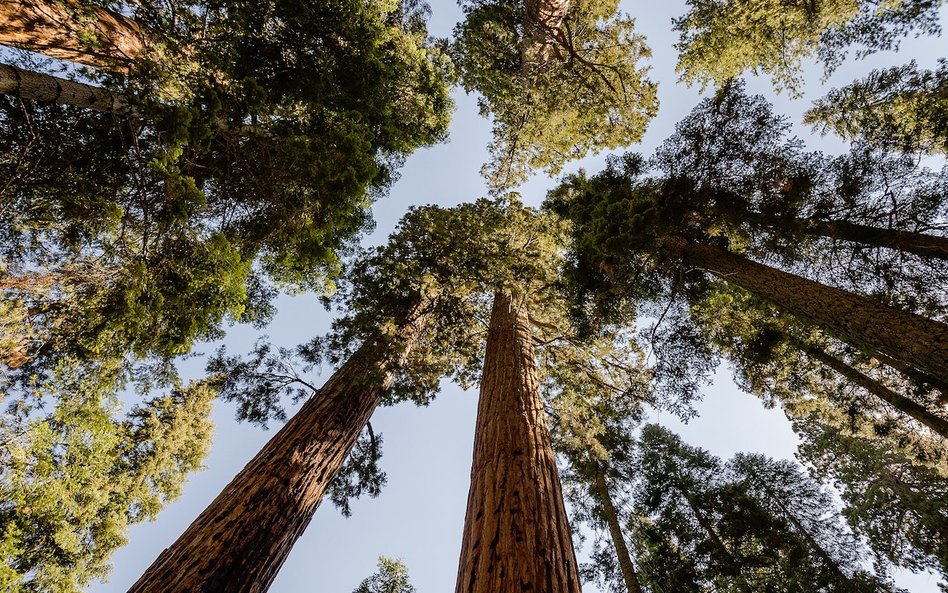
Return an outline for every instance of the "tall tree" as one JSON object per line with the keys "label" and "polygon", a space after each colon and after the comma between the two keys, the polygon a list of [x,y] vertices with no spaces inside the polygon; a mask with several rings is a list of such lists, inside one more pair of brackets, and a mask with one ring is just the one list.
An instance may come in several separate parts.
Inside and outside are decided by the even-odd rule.
{"label": "tall tree", "polygon": [[550,590],[578,593],[581,589],[578,570],[556,464],[540,394],[528,312],[523,299],[497,292],[493,303],[479,400],[472,470],[456,589],[458,593],[506,591],[515,589]]}
{"label": "tall tree", "polygon": [[378,562],[378,572],[364,580],[354,591],[354,593],[414,593],[415,589],[410,582],[407,568],[403,561],[380,556]]}
{"label": "tall tree", "polygon": [[874,71],[861,80],[831,91],[805,114],[805,121],[823,132],[832,131],[848,140],[863,138],[872,144],[904,151],[937,154],[948,154],[948,61],[942,58],[934,70],[920,70],[914,61],[904,66]]}
{"label": "tall tree", "polygon": [[939,15],[942,0],[897,0],[881,4],[865,0],[834,0],[815,3],[789,3],[778,0],[753,1],[747,0],[688,0],[689,12],[675,21],[675,28],[680,33],[678,70],[688,82],[721,84],[746,72],[769,74],[778,88],[799,94],[802,83],[801,61],[816,56],[830,73],[844,60],[851,45],[860,46],[856,56],[861,57],[876,51],[895,49],[903,37],[911,34],[936,34],[940,32]]}
{"label": "tall tree", "polygon": [[483,169],[489,185],[498,191],[520,184],[534,168],[556,174],[566,162],[592,152],[627,145],[640,139],[657,108],[656,88],[638,62],[650,55],[643,38],[634,32],[632,19],[619,13],[616,0],[520,0],[512,2],[493,0],[464,0],[465,19],[455,30],[454,52],[466,90],[479,92],[481,113],[493,119],[493,140],[489,148],[491,159]]}
{"label": "tall tree", "polygon": [[0,428],[2,447],[0,454],[0,555],[0,587],[11,592],[78,593],[94,579],[104,579],[110,570],[109,556],[126,542],[125,533],[131,524],[154,519],[166,502],[176,499],[188,474],[200,468],[210,446],[212,427],[209,417],[215,392],[206,385],[193,384],[147,400],[123,414],[116,394],[122,386],[92,374],[75,360],[66,360],[56,369],[55,380],[44,384],[37,396],[45,402],[47,412],[9,409]]}

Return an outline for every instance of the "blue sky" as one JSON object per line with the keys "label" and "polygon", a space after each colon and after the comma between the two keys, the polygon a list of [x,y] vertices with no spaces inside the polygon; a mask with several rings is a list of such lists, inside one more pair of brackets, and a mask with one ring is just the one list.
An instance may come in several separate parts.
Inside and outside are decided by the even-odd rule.
{"label": "blue sky", "polygon": [[[322,506],[291,554],[271,589],[274,593],[349,592],[374,570],[378,554],[404,558],[419,593],[453,591],[468,487],[476,405],[476,390],[465,391],[445,383],[438,399],[428,409],[406,404],[377,411],[372,425],[385,436],[383,466],[390,480],[379,498],[355,501],[352,518],[344,519],[328,502]],[[163,549],[171,543],[275,432],[276,426],[267,431],[233,421],[234,407],[219,403],[213,412],[217,428],[206,470],[191,477],[180,499],[166,508],[156,522],[132,527],[128,545],[114,556],[115,569],[108,583],[91,586],[93,593],[124,593]],[[365,243],[383,242],[409,205],[433,203],[452,206],[487,194],[478,171],[486,156],[491,124],[478,116],[475,98],[455,91],[457,106],[449,142],[418,152],[409,159],[390,195],[374,207],[378,227]],[[679,432],[687,441],[727,458],[737,451],[761,452],[778,458],[792,458],[797,441],[780,410],[765,410],[757,398],[741,392],[730,379],[730,369],[723,365],[699,407],[700,416],[685,426],[667,414],[653,414],[651,418]],[[646,36],[653,51],[651,77],[658,82],[661,107],[642,144],[632,148],[647,154],[673,131],[674,124],[690,111],[701,95],[698,90],[677,83],[671,19],[684,13],[684,1],[649,2],[625,0],[621,8],[636,17],[638,30]],[[843,144],[832,138],[813,137],[799,123],[802,112],[829,89],[846,83],[875,67],[905,63],[912,59],[927,67],[946,54],[946,39],[908,39],[898,54],[881,54],[862,61],[850,61],[823,85],[821,68],[808,64],[804,97],[794,100],[773,94],[768,80],[750,79],[747,90],[768,96],[778,111],[791,117],[808,146],[828,152],[840,152]],[[326,331],[331,320],[314,297],[281,297],[278,315],[265,331],[277,345],[294,346]],[[461,14],[454,0],[430,0],[433,11],[431,29],[435,35],[448,35]],[[232,327],[224,341],[231,352],[246,352],[259,333],[245,326]],[[937,593],[936,579],[928,575],[899,575],[898,582],[914,593]],[[554,181],[536,176],[520,189],[525,202],[538,205]],[[604,154],[572,164],[567,171],[582,167],[594,171],[600,169]],[[203,362],[186,361],[184,372],[199,375]],[[327,369],[312,381],[321,382],[332,370]],[[947,9],[942,14],[943,26],[948,27]],[[210,353],[216,344],[198,349]]]}

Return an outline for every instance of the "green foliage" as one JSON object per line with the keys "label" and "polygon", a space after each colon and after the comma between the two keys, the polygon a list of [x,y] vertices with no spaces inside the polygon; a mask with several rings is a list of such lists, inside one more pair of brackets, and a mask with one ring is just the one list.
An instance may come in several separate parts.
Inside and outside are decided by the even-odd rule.
{"label": "green foliage", "polygon": [[817,2],[788,2],[784,0],[688,0],[689,12],[675,21],[675,29],[680,33],[678,71],[686,82],[699,84],[703,87],[711,83],[720,85],[747,72],[770,75],[777,89],[799,94],[802,82],[801,61],[818,56],[829,73],[845,59],[849,46],[858,44],[860,57],[876,51],[896,49],[901,39],[911,33],[937,34],[939,30],[938,17],[943,0],[886,0],[880,3],[861,0],[829,0]]}
{"label": "green foliage", "polygon": [[427,6],[417,2],[335,0],[315,7],[293,0],[223,2],[159,2],[109,3],[110,8],[128,11],[149,33],[148,51],[127,74],[99,72],[97,83],[128,96],[134,109],[127,117],[86,112],[68,106],[31,104],[4,98],[0,115],[1,178],[0,205],[7,214],[0,228],[0,244],[9,273],[22,277],[37,270],[55,276],[95,262],[99,275],[70,274],[70,285],[59,284],[34,320],[49,336],[42,352],[27,353],[38,373],[54,366],[58,356],[72,354],[84,358],[175,356],[187,352],[194,341],[214,336],[224,320],[264,321],[276,288],[311,289],[323,294],[333,291],[332,279],[340,270],[340,255],[370,223],[368,206],[392,183],[401,160],[412,150],[444,139],[452,105],[447,92],[452,70],[447,58],[429,44],[425,28]]}
{"label": "green foliage", "polygon": [[210,447],[212,427],[209,418],[214,392],[200,383],[142,402],[122,418],[115,393],[118,384],[92,375],[74,359],[63,362],[37,396],[52,409],[44,415],[7,413],[2,429],[2,479],[0,483],[0,523],[2,559],[0,586],[4,591],[77,593],[93,579],[103,579],[109,572],[108,556],[124,543],[128,525],[154,518],[165,503],[178,497],[187,474],[199,468]]}
{"label": "green foliage", "polygon": [[857,533],[867,538],[881,566],[889,563],[914,570],[938,569],[944,578],[948,578],[948,520],[944,509],[948,508],[948,479],[905,456],[860,435],[848,435],[809,418],[797,421],[797,429],[805,435],[800,455],[822,474],[831,477],[842,492],[847,520]]}
{"label": "green foliage", "polygon": [[864,139],[872,145],[910,152],[919,152],[933,154],[948,154],[948,61],[940,59],[935,70],[920,70],[914,61],[904,66],[874,71],[865,78],[838,89],[833,90],[805,114],[805,121],[824,133],[831,131],[849,140]]}
{"label": "green foliage", "polygon": [[415,589],[410,582],[407,568],[403,561],[380,556],[378,560],[378,571],[366,579],[355,589],[353,593],[414,593]]}
{"label": "green foliage", "polygon": [[556,22],[532,22],[524,1],[504,2],[493,0],[464,0],[465,20],[455,29],[454,53],[465,89],[479,92],[481,113],[493,119],[493,140],[489,148],[490,160],[483,169],[489,185],[496,190],[508,189],[524,181],[532,170],[541,169],[556,175],[567,161],[604,150],[638,142],[658,107],[655,84],[646,78],[647,69],[637,65],[650,54],[643,38],[634,32],[633,18],[619,14],[617,0],[581,0],[562,3],[566,13]]}

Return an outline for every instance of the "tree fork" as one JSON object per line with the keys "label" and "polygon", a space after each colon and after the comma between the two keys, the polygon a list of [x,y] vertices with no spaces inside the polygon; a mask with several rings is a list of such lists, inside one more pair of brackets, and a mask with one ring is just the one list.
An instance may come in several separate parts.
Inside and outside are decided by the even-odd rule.
{"label": "tree fork", "polygon": [[[0,44],[41,53],[51,57],[106,69],[125,71],[145,52],[146,35],[137,22],[120,14],[98,7],[85,7],[79,2],[72,0],[65,2],[53,0],[0,0]],[[89,24],[84,23],[82,17],[84,12],[88,12]],[[93,42],[83,41],[91,34],[94,38]]]}
{"label": "tree fork", "polygon": [[[165,549],[128,593],[266,593],[296,541],[302,534],[379,402],[379,397],[393,380],[395,362],[382,340],[372,340],[362,345],[353,355],[245,467],[172,545]],[[417,317],[413,322],[403,325],[400,337],[409,350],[417,336],[421,322]]]}
{"label": "tree fork", "polygon": [[697,244],[673,237],[664,243],[672,253],[709,272],[748,291],[757,297],[774,304],[790,313],[813,322],[835,337],[868,352],[877,351],[930,375],[941,381],[948,382],[948,326],[922,316],[884,305],[870,298],[832,287],[758,263],[719,247]]}
{"label": "tree fork", "polygon": [[471,477],[456,589],[456,593],[510,593],[526,591],[568,593],[580,593],[581,585],[554,454],[540,395],[528,314],[524,305],[513,303],[508,295],[497,293],[493,303],[479,399]]}

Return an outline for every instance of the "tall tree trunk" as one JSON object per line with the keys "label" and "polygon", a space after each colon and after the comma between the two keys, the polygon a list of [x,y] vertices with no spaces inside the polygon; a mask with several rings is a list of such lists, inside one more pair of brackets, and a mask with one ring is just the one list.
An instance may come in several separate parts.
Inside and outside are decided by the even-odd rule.
{"label": "tall tree trunk", "polygon": [[518,593],[523,591],[567,593],[580,593],[581,586],[556,464],[539,390],[530,326],[525,306],[513,303],[508,296],[498,293],[494,299],[487,342],[476,424],[473,462],[456,589],[457,593]]}
{"label": "tall tree trunk", "polygon": [[838,564],[829,554],[813,537],[810,533],[794,514],[789,510],[780,498],[768,488],[766,484],[761,485],[783,514],[790,522],[798,533],[807,543],[812,552],[816,554],[831,572],[839,579],[846,584],[853,585],[852,579],[842,571]]}
{"label": "tall tree trunk", "polygon": [[948,326],[924,317],[887,306],[870,298],[818,283],[745,258],[718,247],[692,243],[675,237],[665,243],[673,253],[727,281],[743,288],[757,297],[774,304],[790,313],[815,323],[833,336],[868,352],[877,351],[931,375],[942,381],[948,382]]}
{"label": "tall tree trunk", "polygon": [[[314,514],[326,490],[337,474],[377,405],[381,394],[392,382],[396,365],[388,348],[378,341],[369,341],[361,347],[266,445],[174,543],[164,551],[129,591],[133,593],[262,593],[267,591],[281,566]],[[417,336],[420,320],[403,326],[402,337],[409,349]]]}
{"label": "tall tree trunk", "polygon": [[0,0],[0,44],[29,50],[56,58],[80,63],[105,69],[125,70],[144,53],[145,36],[140,26],[133,20],[120,14],[100,8],[85,8],[78,2],[71,0],[64,2],[53,0]]}
{"label": "tall tree trunk", "polygon": [[924,406],[892,390],[883,384],[820,348],[811,345],[803,347],[804,353],[840,374],[849,381],[881,399],[897,410],[909,416],[941,436],[948,438],[948,421],[934,414]]}
{"label": "tall tree trunk", "polygon": [[604,472],[600,466],[596,465],[595,485],[601,509],[606,520],[619,565],[628,593],[642,593],[630,551],[626,543],[617,512],[610,493]]}
{"label": "tall tree trunk", "polygon": [[119,116],[130,114],[132,110],[125,98],[120,95],[98,87],[46,74],[31,71],[0,63],[0,94],[15,96],[23,99],[57,103],[104,112],[111,112]]}
{"label": "tall tree trunk", "polygon": [[883,364],[900,373],[917,384],[926,384],[928,388],[936,391],[937,401],[944,406],[948,406],[948,383],[943,382],[927,374],[921,372],[909,365],[878,352],[873,352],[869,355]]}

